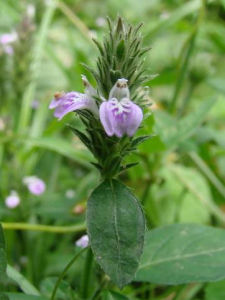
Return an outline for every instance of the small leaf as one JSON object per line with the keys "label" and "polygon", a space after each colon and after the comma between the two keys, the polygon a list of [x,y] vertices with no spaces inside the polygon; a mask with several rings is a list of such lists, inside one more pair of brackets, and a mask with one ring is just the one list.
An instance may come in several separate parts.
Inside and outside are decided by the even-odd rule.
{"label": "small leaf", "polygon": [[138,272],[137,271],[136,280],[141,281],[145,281],[160,284],[174,285],[195,282],[201,282],[216,281],[225,278],[225,230],[193,224],[175,224],[152,230],[145,235],[145,245]]}
{"label": "small leaf", "polygon": [[121,40],[118,45],[117,48],[116,52],[117,56],[118,59],[121,60],[122,60],[125,54],[125,45],[124,40]]}
{"label": "small leaf", "polygon": [[141,136],[134,139],[131,144],[132,147],[136,147],[138,145],[151,138],[153,135],[147,135],[145,136]]}
{"label": "small leaf", "polygon": [[117,285],[121,288],[132,280],[135,274],[139,261],[143,246],[145,225],[144,216],[142,210],[138,201],[126,186],[115,180],[106,180],[96,188],[88,201],[87,210],[87,227],[92,249],[95,255],[97,261],[103,269]]}

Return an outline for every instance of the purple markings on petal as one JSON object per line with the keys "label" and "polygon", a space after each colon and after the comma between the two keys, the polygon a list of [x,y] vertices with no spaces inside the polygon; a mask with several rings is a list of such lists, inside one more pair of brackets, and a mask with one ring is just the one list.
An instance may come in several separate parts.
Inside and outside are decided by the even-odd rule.
{"label": "purple markings on petal", "polygon": [[141,108],[135,104],[127,98],[123,98],[120,102],[115,98],[114,98],[106,102],[103,102],[100,107],[100,119],[103,126],[106,132],[109,136],[115,135],[120,138],[124,135],[133,136],[138,128],[143,118],[143,114]]}
{"label": "purple markings on petal", "polygon": [[30,177],[25,177],[23,180],[23,182],[27,187],[32,194],[36,195],[40,195],[45,192],[46,187],[45,182],[39,178],[35,176],[28,176]]}
{"label": "purple markings on petal", "polygon": [[50,109],[55,109],[54,116],[60,120],[68,113],[76,110],[87,109],[94,113],[94,114],[98,114],[98,109],[96,104],[94,100],[89,97],[85,94],[84,94],[76,92],[63,93],[56,93],[54,98],[51,102],[49,106]]}

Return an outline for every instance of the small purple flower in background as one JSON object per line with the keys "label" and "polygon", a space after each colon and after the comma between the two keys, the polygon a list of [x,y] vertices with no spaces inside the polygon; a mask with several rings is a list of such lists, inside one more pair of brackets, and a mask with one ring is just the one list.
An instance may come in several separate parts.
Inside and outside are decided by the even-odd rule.
{"label": "small purple flower in background", "polygon": [[7,45],[16,41],[18,37],[16,32],[11,32],[13,33],[6,33],[1,35],[0,38],[0,43],[3,45]]}
{"label": "small purple flower in background", "polygon": [[10,195],[6,197],[5,201],[5,205],[9,208],[12,209],[17,207],[20,203],[20,199],[16,191],[12,190],[10,193]]}
{"label": "small purple flower in background", "polygon": [[44,181],[39,178],[35,176],[28,176],[30,177],[25,177],[23,180],[23,182],[27,187],[32,194],[36,195],[40,195],[45,192],[46,186],[44,182]]}
{"label": "small purple flower in background", "polygon": [[89,239],[88,235],[83,235],[80,239],[75,242],[77,243],[75,243],[77,247],[85,248],[87,247],[89,243]]}
{"label": "small purple flower in background", "polygon": [[143,113],[140,107],[134,103],[130,99],[130,95],[126,79],[118,79],[116,83],[111,90],[109,96],[109,100],[105,101],[101,104],[99,114],[100,112],[100,119],[103,126],[108,136],[112,136],[115,135],[120,138],[124,135],[133,136],[141,123],[143,118]]}
{"label": "small purple flower in background", "polygon": [[98,116],[98,108],[94,98],[95,94],[96,96],[96,92],[94,89],[90,84],[84,75],[83,77],[82,75],[82,79],[85,86],[85,94],[73,91],[67,93],[63,92],[54,94],[54,98],[51,102],[49,106],[50,109],[55,109],[54,116],[60,120],[67,114],[70,112],[83,109],[86,109],[90,111],[96,116]]}
{"label": "small purple flower in background", "polygon": [[13,49],[11,45],[10,44],[14,42],[18,39],[18,36],[16,32],[11,32],[13,33],[7,33],[0,35],[0,44],[2,45],[3,49],[6,54],[11,55],[13,54]]}
{"label": "small purple flower in background", "polygon": [[35,99],[35,100],[32,101],[31,106],[33,109],[37,109],[39,107],[40,103],[39,101]]}
{"label": "small purple flower in background", "polygon": [[105,26],[106,22],[106,19],[103,17],[98,17],[96,20],[96,25],[100,27],[101,27]]}
{"label": "small purple flower in background", "polygon": [[66,190],[66,193],[65,194],[68,199],[71,199],[75,197],[76,193],[74,190],[70,189]]}

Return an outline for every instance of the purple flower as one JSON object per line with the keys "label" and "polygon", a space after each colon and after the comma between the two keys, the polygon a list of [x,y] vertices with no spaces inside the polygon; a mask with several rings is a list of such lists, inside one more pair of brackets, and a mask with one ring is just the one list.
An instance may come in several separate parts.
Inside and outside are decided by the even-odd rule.
{"label": "purple flower", "polygon": [[109,100],[102,103],[99,110],[101,122],[108,136],[112,136],[115,135],[120,138],[124,135],[133,136],[138,128],[143,118],[143,113],[140,107],[134,103],[129,99],[130,96],[128,87],[127,86],[127,79],[119,79],[111,90],[109,96]]}
{"label": "purple flower", "polygon": [[77,244],[75,245],[82,248],[86,248],[87,247],[89,243],[89,239],[88,235],[84,235],[78,240],[77,240],[75,244]]}
{"label": "purple flower", "polygon": [[96,95],[96,92],[91,85],[90,85],[85,76],[82,77],[84,84],[86,88],[85,90],[85,94],[73,91],[72,92],[64,93],[65,92],[55,94],[55,97],[51,102],[49,106],[50,109],[55,109],[54,116],[60,120],[61,119],[68,113],[77,110],[86,109],[90,111],[96,116],[98,116],[98,108],[96,103],[93,97]]}
{"label": "purple flower", "polygon": [[39,178],[35,176],[28,176],[30,177],[25,177],[23,180],[23,182],[27,187],[32,194],[36,195],[40,195],[45,191],[46,187],[44,181]]}
{"label": "purple flower", "polygon": [[12,190],[10,193],[10,195],[6,197],[5,201],[5,205],[9,208],[12,209],[16,207],[20,204],[20,199],[16,191]]}
{"label": "purple flower", "polygon": [[0,38],[0,43],[3,45],[7,45],[16,41],[18,37],[16,32],[11,32],[13,33],[6,33],[1,35]]}

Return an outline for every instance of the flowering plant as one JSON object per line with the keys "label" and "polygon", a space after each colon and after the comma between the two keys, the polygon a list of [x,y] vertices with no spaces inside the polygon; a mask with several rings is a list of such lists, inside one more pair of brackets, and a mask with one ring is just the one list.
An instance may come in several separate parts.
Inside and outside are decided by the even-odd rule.
{"label": "flowering plant", "polygon": [[80,93],[76,91],[56,93],[48,108],[54,109],[54,116],[60,120],[67,114],[75,111],[79,116],[85,127],[85,133],[71,126],[73,131],[93,154],[97,161],[91,163],[101,172],[102,182],[93,192],[88,202],[87,213],[87,228],[91,247],[95,255],[96,259],[104,270],[117,285],[121,287],[131,281],[136,271],[143,246],[145,226],[144,216],[140,204],[128,188],[114,178],[124,171],[137,163],[124,164],[124,157],[136,149],[137,145],[148,138],[148,136],[140,136],[136,138],[134,136],[141,124],[145,110],[145,104],[138,92],[138,87],[150,78],[144,75],[143,61],[142,56],[149,48],[142,48],[142,39],[139,33],[140,26],[134,27],[124,24],[120,17],[115,24],[108,20],[109,32],[102,45],[95,41],[100,53],[97,63],[97,70],[87,68],[95,78],[97,85],[96,90],[89,82],[85,76],[81,75],[86,92]]}

